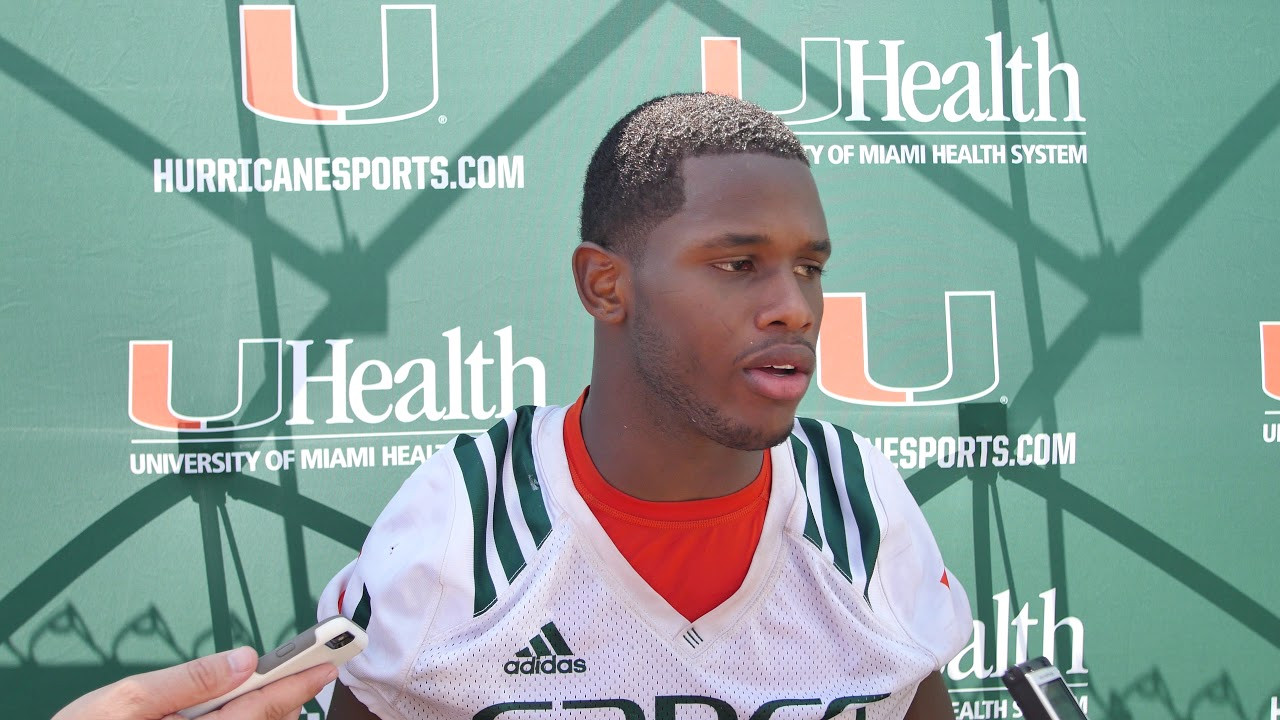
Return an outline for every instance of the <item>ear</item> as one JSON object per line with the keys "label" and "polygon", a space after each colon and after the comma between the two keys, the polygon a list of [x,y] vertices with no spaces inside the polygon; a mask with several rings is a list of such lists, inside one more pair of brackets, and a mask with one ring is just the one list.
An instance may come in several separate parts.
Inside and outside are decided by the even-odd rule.
{"label": "ear", "polygon": [[584,308],[598,321],[613,324],[619,323],[625,320],[630,299],[630,265],[622,255],[591,242],[583,242],[573,251],[572,262],[577,291]]}

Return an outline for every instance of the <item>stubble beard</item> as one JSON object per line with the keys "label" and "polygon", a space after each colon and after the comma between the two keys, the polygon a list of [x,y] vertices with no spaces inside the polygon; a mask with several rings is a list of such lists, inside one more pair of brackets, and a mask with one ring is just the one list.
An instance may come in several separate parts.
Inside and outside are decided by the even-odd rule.
{"label": "stubble beard", "polygon": [[781,443],[790,435],[791,426],[775,430],[752,427],[729,416],[699,395],[694,384],[699,369],[689,356],[678,351],[674,344],[661,328],[645,319],[647,314],[643,310],[634,316],[634,330],[631,336],[631,353],[637,372],[648,391],[650,411],[660,427],[676,431],[675,427],[662,422],[664,415],[680,421],[690,429],[725,447],[745,451],[765,450]]}

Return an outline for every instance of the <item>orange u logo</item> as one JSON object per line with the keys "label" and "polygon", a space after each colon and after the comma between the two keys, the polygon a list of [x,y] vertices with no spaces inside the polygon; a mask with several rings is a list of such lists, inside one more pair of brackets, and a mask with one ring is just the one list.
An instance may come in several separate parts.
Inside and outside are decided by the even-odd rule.
{"label": "orange u logo", "polygon": [[438,99],[438,76],[435,5],[385,5],[381,6],[382,68],[382,92],[370,102],[348,105],[325,105],[303,98],[299,90],[295,8],[291,5],[246,5],[240,7],[243,100],[246,107],[261,116],[285,122],[318,125],[348,125],[392,122],[420,115],[434,107]]}

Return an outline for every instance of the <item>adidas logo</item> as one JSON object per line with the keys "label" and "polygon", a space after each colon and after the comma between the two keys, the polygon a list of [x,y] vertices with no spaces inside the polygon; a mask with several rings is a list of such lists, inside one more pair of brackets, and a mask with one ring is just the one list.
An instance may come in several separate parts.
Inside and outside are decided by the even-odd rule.
{"label": "adidas logo", "polygon": [[583,673],[587,670],[585,659],[573,658],[573,652],[553,622],[549,622],[541,627],[541,632],[530,639],[529,644],[514,654],[521,659],[508,661],[502,668],[509,675],[556,674]]}

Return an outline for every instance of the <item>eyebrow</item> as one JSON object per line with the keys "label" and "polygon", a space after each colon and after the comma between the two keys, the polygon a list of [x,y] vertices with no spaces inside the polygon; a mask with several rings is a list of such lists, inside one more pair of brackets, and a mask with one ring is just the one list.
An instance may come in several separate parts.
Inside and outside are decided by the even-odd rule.
{"label": "eyebrow", "polygon": [[[710,239],[701,246],[708,249],[727,248],[737,248],[765,244],[769,241],[765,236],[753,234],[741,234],[729,233]],[[830,239],[811,240],[806,246],[806,250],[822,253],[830,253],[832,247]]]}

